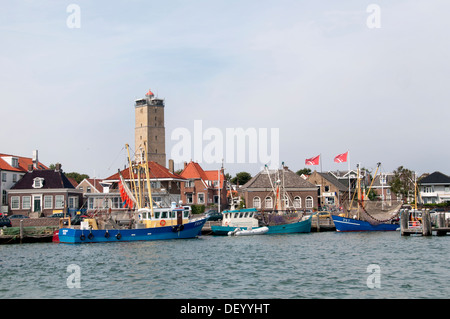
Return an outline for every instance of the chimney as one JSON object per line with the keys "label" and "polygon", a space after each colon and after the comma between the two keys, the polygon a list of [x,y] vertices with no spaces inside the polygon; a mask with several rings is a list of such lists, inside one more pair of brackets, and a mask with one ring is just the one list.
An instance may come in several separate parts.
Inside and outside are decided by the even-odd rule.
{"label": "chimney", "polygon": [[61,170],[61,166],[63,166],[59,163],[56,163],[55,166],[55,172],[60,172]]}
{"label": "chimney", "polygon": [[30,174],[33,170],[33,166],[34,165],[30,164],[28,166],[28,172],[30,172]]}
{"label": "chimney", "polygon": [[170,171],[173,175],[174,171],[174,161],[173,159],[169,159],[169,173]]}
{"label": "chimney", "polygon": [[188,162],[184,162],[184,170],[186,168],[188,164],[186,163]]}
{"label": "chimney", "polygon": [[38,169],[38,162],[39,164],[38,157],[38,150],[34,150],[33,153],[32,161],[34,169]]}

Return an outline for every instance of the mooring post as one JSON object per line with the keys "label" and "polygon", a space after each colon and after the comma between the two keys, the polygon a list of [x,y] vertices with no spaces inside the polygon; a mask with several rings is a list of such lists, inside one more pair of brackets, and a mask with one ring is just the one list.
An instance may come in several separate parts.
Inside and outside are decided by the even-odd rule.
{"label": "mooring post", "polygon": [[407,232],[408,228],[409,212],[408,210],[403,210],[401,213],[401,233],[402,236],[407,236],[410,234]]}
{"label": "mooring post", "polygon": [[426,211],[422,213],[422,235],[425,236],[430,236],[432,235],[432,231],[430,215],[429,211]]}
{"label": "mooring post", "polygon": [[22,243],[23,235],[23,220],[20,220],[19,235],[20,239],[20,243]]}

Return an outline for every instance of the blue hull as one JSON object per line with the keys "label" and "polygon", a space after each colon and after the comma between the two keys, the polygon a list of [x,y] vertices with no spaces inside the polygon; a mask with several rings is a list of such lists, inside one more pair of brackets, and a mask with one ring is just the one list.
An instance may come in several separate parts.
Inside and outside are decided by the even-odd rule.
{"label": "blue hull", "polygon": [[179,231],[174,230],[171,226],[153,228],[135,229],[107,230],[84,230],[68,228],[61,228],[59,231],[59,241],[62,243],[90,243],[111,242],[134,241],[148,241],[174,239],[181,239],[194,238],[201,234],[201,230],[205,223],[206,219],[199,220],[184,224],[184,228]]}
{"label": "blue hull", "polygon": [[397,224],[384,224],[372,225],[368,222],[359,220],[332,215],[332,218],[337,231],[341,232],[362,231],[394,231],[401,227]]}
{"label": "blue hull", "polygon": [[[268,226],[269,230],[266,234],[272,234],[295,233],[309,233],[311,230],[311,217],[306,220],[294,223],[279,225],[272,226]],[[214,235],[227,235],[229,231],[234,231],[237,227],[225,226],[211,226],[211,229]],[[242,229],[248,229],[245,227],[239,227]],[[257,229],[256,227],[252,229]]]}

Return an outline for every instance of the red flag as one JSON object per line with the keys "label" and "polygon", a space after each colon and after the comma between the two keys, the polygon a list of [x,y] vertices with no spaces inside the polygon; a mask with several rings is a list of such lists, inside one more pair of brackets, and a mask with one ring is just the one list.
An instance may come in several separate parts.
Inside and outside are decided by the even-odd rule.
{"label": "red flag", "polygon": [[337,155],[334,159],[334,162],[338,163],[347,162],[348,151],[345,153]]}
{"label": "red flag", "polygon": [[305,165],[319,165],[320,157],[320,155],[317,156],[309,159],[306,159],[305,161]]}

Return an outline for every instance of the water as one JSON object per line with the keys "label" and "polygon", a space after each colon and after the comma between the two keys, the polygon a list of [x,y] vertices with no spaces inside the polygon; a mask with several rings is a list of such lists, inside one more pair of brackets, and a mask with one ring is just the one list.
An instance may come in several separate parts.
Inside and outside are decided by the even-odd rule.
{"label": "water", "polygon": [[[450,298],[449,274],[450,236],[440,237],[401,237],[398,232],[360,233],[344,233],[328,232],[322,233],[279,235],[268,235],[249,237],[226,237],[204,236],[197,239],[147,242],[76,245],[45,243],[0,246],[0,298],[231,298],[413,298]],[[75,274],[66,271],[70,264],[80,266],[80,288],[68,288],[67,279]],[[368,277],[377,275],[366,270],[371,263],[379,266],[379,286],[368,288]]]}

